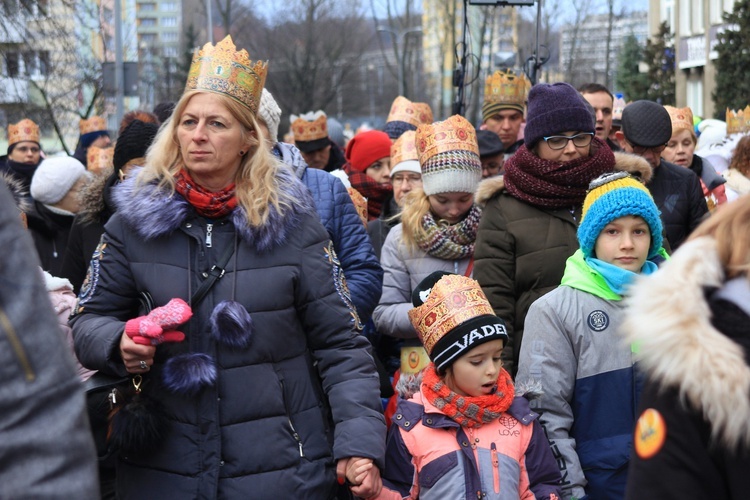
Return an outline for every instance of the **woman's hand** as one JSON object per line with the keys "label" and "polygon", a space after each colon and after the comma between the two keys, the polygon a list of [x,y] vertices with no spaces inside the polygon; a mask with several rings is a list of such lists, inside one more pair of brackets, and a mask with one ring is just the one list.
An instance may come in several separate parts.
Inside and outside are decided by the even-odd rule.
{"label": "woman's hand", "polygon": [[134,374],[140,374],[148,372],[153,363],[153,359],[156,351],[156,347],[151,345],[143,345],[135,342],[123,331],[120,343],[120,354],[127,371]]}

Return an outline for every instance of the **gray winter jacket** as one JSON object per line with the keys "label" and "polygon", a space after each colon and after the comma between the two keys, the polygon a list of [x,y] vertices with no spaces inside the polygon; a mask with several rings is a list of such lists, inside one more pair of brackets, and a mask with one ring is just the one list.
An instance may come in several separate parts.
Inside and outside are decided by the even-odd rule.
{"label": "gray winter jacket", "polygon": [[75,371],[73,357],[62,335],[39,270],[39,261],[29,234],[21,227],[19,214],[6,188],[1,185],[0,195],[0,305],[0,498],[93,499],[99,496],[96,455],[86,412],[84,394]]}
{"label": "gray winter jacket", "polygon": [[416,333],[408,317],[408,311],[413,308],[411,297],[412,290],[427,276],[436,271],[444,271],[459,274],[464,274],[469,266],[470,258],[458,260],[444,260],[429,256],[422,250],[410,251],[402,241],[403,226],[399,223],[390,231],[382,248],[381,261],[384,270],[383,291],[380,301],[373,314],[373,319],[377,328],[381,333],[399,338],[416,338]]}
{"label": "gray winter jacket", "polygon": [[[281,188],[299,200],[287,213],[271,212],[267,225],[250,228],[240,207],[224,219],[206,221],[178,194],[167,196],[152,185],[133,193],[130,181],[115,189],[119,209],[107,224],[103,241],[92,262],[88,288],[83,286],[77,316],[72,320],[77,353],[83,364],[110,373],[124,373],[118,347],[125,321],[133,317],[139,291],[149,291],[158,307],[176,296],[187,301],[227,246],[237,245],[224,275],[194,309],[192,319],[181,328],[187,338],[180,344],[158,346],[154,366],[145,377],[144,392],[162,402],[170,430],[156,453],[118,457],[118,498],[274,498],[331,498],[336,491],[335,460],[355,456],[370,457],[382,465],[385,445],[385,424],[380,409],[378,377],[364,337],[354,328],[356,317],[335,252],[314,210],[309,193],[288,169],[279,168],[277,178]],[[202,354],[213,361],[216,377],[193,396],[167,390],[169,362],[178,353]],[[251,335],[247,347],[238,346],[227,334],[227,325],[216,321],[214,316],[228,300],[237,303],[247,311],[253,323],[245,329]]]}

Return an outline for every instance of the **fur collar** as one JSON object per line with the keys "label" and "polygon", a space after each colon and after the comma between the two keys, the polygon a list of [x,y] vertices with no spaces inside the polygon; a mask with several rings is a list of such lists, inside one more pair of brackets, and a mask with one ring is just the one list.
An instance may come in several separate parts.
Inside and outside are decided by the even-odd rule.
{"label": "fur collar", "polygon": [[628,309],[622,330],[629,342],[637,345],[639,366],[663,387],[678,389],[681,399],[702,410],[704,416],[712,425],[713,437],[731,449],[740,443],[750,444],[750,367],[746,364],[743,349],[711,325],[711,312],[704,296],[704,287],[720,287],[725,278],[717,253],[715,242],[712,238],[704,237],[686,243],[654,274],[638,278],[626,303]]}
{"label": "fur collar", "polygon": [[104,197],[104,193],[108,181],[113,172],[113,168],[109,168],[95,175],[85,186],[80,192],[79,197],[81,208],[77,215],[80,223],[86,225],[101,220],[101,215],[107,208]]}
{"label": "fur collar", "polygon": [[[154,183],[136,188],[137,175],[133,175],[115,188],[113,197],[118,210],[126,224],[146,241],[167,235],[178,229],[186,219],[197,217],[193,209],[183,197],[176,193],[170,194],[160,190]],[[262,254],[284,244],[301,222],[302,217],[307,214],[315,214],[313,202],[309,192],[294,175],[291,170],[278,163],[276,177],[280,190],[295,200],[293,206],[282,213],[272,207],[266,224],[256,227],[250,226],[244,208],[238,206],[230,216],[241,239]]]}
{"label": "fur collar", "polygon": [[[641,157],[631,154],[619,152],[615,152],[615,170],[620,171],[625,171],[641,179],[644,184],[648,184],[653,175],[653,170],[647,161]],[[490,199],[497,195],[504,189],[504,181],[502,176],[486,179],[480,183],[475,193],[475,201],[479,206],[484,207]]]}

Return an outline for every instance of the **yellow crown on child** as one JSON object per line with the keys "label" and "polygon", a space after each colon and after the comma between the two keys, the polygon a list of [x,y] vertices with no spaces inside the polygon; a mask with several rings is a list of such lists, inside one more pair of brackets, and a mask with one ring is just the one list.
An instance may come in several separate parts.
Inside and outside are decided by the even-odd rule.
{"label": "yellow crown on child", "polygon": [[440,153],[455,151],[469,151],[479,156],[479,152],[475,128],[465,118],[459,115],[454,115],[446,120],[429,124],[420,125],[416,133],[416,144],[420,165],[424,165],[429,159]]}
{"label": "yellow crown on child", "polygon": [[518,109],[522,112],[529,94],[529,90],[531,86],[525,75],[518,76],[510,70],[504,71],[496,71],[488,77],[484,85],[484,102],[485,106],[492,104],[497,105],[503,105],[510,108]]}
{"label": "yellow crown on child", "polygon": [[391,165],[394,166],[405,161],[414,160],[418,160],[419,157],[416,146],[416,131],[406,131],[391,145]]}
{"label": "yellow crown on child", "polygon": [[24,119],[15,124],[10,124],[8,127],[8,146],[21,142],[28,141],[39,143],[40,141],[40,133],[38,125],[29,119]]}
{"label": "yellow crown on child", "polygon": [[290,115],[291,127],[296,142],[307,142],[322,139],[328,137],[327,118],[326,113],[319,109],[319,111],[306,113],[300,116],[294,115]]}
{"label": "yellow crown on child", "polygon": [[432,354],[433,349],[439,340],[464,322],[483,315],[494,315],[494,312],[479,284],[473,279],[460,275],[447,275],[440,278],[428,292],[428,296],[423,304],[408,311],[409,318],[428,354]]}
{"label": "yellow crown on child", "polygon": [[107,126],[106,121],[103,117],[95,115],[87,119],[81,119],[79,122],[79,127],[80,135],[82,135],[93,132],[103,131],[107,131]]}
{"label": "yellow crown on child", "polygon": [[249,59],[248,52],[244,49],[238,51],[229,34],[221,41],[214,46],[210,43],[206,43],[203,47],[193,55],[185,90],[201,90],[228,95],[246,106],[255,114],[258,109],[262,90],[264,86],[268,69],[268,62],[258,61],[254,63]]}
{"label": "yellow crown on child", "polygon": [[726,113],[727,135],[730,135],[736,133],[744,133],[750,131],[750,104],[743,109],[737,111],[727,108]]}
{"label": "yellow crown on child", "polygon": [[387,123],[394,121],[402,121],[410,124],[416,127],[422,124],[432,123],[433,119],[433,115],[430,106],[426,103],[413,102],[402,96],[398,96],[393,102],[388,116],[386,122]]}
{"label": "yellow crown on child", "polygon": [[113,168],[114,147],[101,148],[92,146],[87,149],[87,170],[95,174],[98,174],[106,170],[112,170]]}

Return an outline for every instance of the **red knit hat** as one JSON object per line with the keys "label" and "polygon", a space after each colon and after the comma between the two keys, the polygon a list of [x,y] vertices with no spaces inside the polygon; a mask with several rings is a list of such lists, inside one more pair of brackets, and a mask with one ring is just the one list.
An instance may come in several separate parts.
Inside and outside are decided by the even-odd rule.
{"label": "red knit hat", "polygon": [[385,132],[374,130],[362,132],[354,136],[349,142],[346,149],[345,156],[353,171],[359,172],[363,172],[372,164],[380,159],[390,157],[391,141],[389,137]]}

